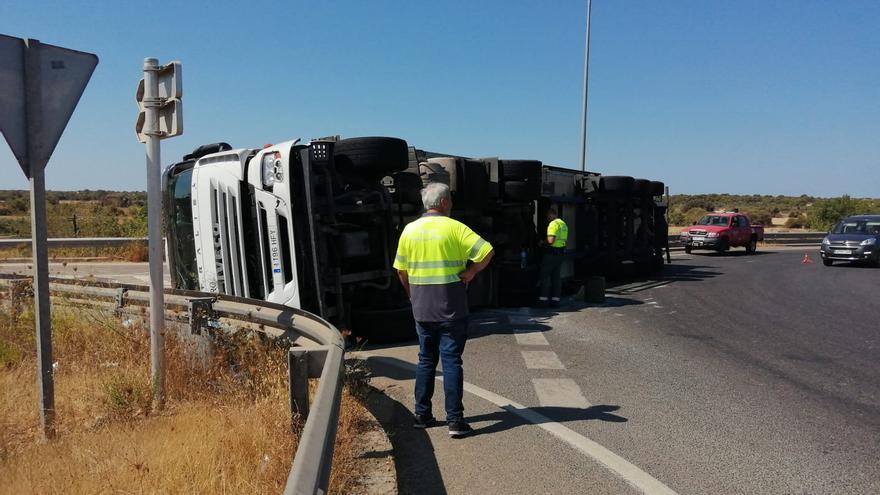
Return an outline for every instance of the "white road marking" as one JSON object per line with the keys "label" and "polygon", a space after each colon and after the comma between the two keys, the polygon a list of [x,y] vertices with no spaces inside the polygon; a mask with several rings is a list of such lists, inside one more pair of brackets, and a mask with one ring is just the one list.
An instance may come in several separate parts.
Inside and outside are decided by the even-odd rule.
{"label": "white road marking", "polygon": [[533,385],[541,406],[549,406],[579,408],[585,409],[592,406],[584,397],[579,386],[574,380],[568,379],[532,379]]}
{"label": "white road marking", "polygon": [[[499,395],[468,382],[464,382],[464,390],[493,404],[506,411],[512,413],[544,430],[581,453],[595,461],[619,477],[624,481],[642,493],[652,495],[677,495],[677,493],[658,480],[625,459],[596,442],[533,410]],[[392,358],[385,358],[367,353],[361,355],[372,357],[389,365],[415,372],[416,365],[409,363],[404,363]],[[437,380],[442,381],[442,376],[436,376]]]}
{"label": "white road marking", "polygon": [[543,332],[524,329],[514,329],[514,333],[516,340],[519,345],[549,346],[549,343],[542,333]]}
{"label": "white road marking", "polygon": [[526,367],[530,369],[565,369],[565,367],[554,352],[550,351],[521,351]]}

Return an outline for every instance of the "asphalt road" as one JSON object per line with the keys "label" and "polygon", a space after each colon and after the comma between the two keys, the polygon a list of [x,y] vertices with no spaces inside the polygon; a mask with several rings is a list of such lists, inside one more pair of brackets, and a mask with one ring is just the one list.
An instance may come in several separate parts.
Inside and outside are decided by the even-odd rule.
{"label": "asphalt road", "polygon": [[[476,312],[465,354],[466,414],[478,433],[473,437],[455,441],[447,438],[444,427],[417,432],[409,428],[412,397],[411,363],[416,361],[416,346],[404,345],[367,349],[375,374],[374,385],[386,392],[373,397],[372,409],[392,434],[401,493],[655,493],[645,486],[661,486],[678,493],[880,494],[880,274],[880,269],[843,265],[823,267],[814,249],[809,250],[814,263],[802,264],[804,250],[765,251],[750,257],[737,250],[725,255],[695,253],[675,257],[662,278],[612,287],[605,305],[587,305],[570,299],[560,311],[509,309]],[[70,265],[53,267],[53,274],[81,276],[91,271],[102,277],[145,282],[146,265]],[[434,411],[442,419],[442,387],[438,384]],[[6,272],[23,268],[0,265]]]}
{"label": "asphalt road", "polygon": [[[811,249],[812,264],[802,264],[804,250],[765,251],[750,257],[736,250],[726,255],[700,254],[676,256],[661,280],[615,288],[604,306],[588,306],[571,300],[560,312],[512,310],[484,311],[475,315],[465,357],[465,381],[523,405],[616,454],[677,493],[872,494],[880,490],[880,269],[850,266],[824,267]],[[480,434],[461,443],[448,440],[442,428],[431,429],[422,441],[431,448],[409,449],[398,463],[403,493],[610,493],[645,492],[585,452],[473,394],[468,394],[465,411]],[[401,372],[391,393],[401,411],[393,425],[408,440],[406,409],[412,406],[411,381]],[[414,346],[403,346],[370,351],[398,361],[416,362]],[[384,365],[376,365],[379,384],[387,373]],[[434,477],[425,475],[424,465],[436,466]],[[398,440],[398,450],[420,443]],[[434,405],[442,419],[442,401]]]}

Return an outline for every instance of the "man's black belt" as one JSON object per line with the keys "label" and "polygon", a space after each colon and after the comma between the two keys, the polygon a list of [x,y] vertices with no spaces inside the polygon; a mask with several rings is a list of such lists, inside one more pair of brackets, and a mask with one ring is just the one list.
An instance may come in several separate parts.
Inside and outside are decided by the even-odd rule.
{"label": "man's black belt", "polygon": [[551,246],[546,248],[549,253],[558,254],[564,254],[566,248],[564,247],[553,247]]}

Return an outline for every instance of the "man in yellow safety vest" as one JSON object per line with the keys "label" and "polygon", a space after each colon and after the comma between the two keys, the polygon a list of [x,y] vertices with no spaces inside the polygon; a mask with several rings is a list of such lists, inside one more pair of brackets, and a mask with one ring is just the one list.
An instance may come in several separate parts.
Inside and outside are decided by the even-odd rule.
{"label": "man in yellow safety vest", "polygon": [[551,207],[547,212],[548,225],[546,243],[547,245],[541,263],[539,276],[540,294],[538,299],[541,306],[549,305],[555,307],[559,305],[561,292],[561,269],[568,237],[568,226],[562,219],[558,218],[558,214],[555,208]]}
{"label": "man in yellow safety vest", "polygon": [[467,286],[479,272],[488,265],[494,254],[492,246],[464,224],[449,218],[452,204],[449,186],[441,183],[430,183],[420,192],[426,212],[423,216],[407,225],[401,234],[394,264],[402,285],[410,297],[420,346],[418,367],[416,372],[414,428],[425,428],[436,422],[432,412],[432,401],[437,363],[441,360],[443,364],[445,405],[449,435],[455,438],[467,435],[473,430],[463,419],[463,381],[462,356],[467,338],[469,309],[467,299]]}

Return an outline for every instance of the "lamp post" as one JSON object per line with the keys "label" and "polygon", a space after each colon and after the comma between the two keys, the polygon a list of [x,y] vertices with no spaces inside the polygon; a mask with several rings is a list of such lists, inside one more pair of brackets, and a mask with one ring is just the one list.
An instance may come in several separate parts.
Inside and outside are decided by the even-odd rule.
{"label": "lamp post", "polygon": [[586,149],[587,127],[588,93],[589,56],[590,30],[591,4],[591,0],[586,0],[586,7],[587,12],[586,19],[585,47],[584,56],[583,98],[581,145],[580,160],[582,171],[586,171]]}

